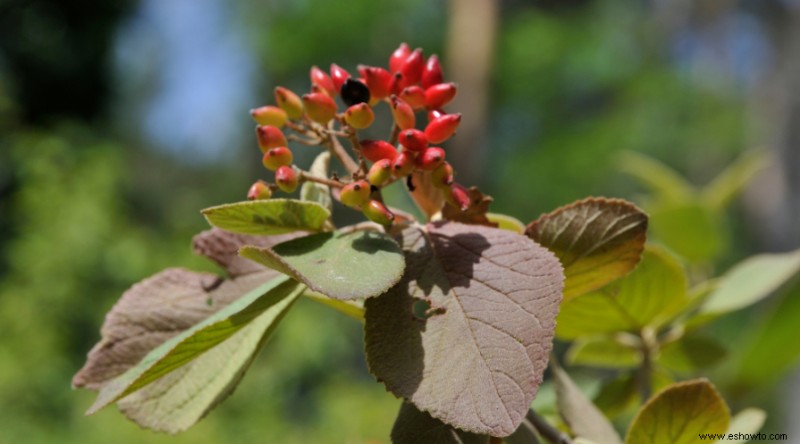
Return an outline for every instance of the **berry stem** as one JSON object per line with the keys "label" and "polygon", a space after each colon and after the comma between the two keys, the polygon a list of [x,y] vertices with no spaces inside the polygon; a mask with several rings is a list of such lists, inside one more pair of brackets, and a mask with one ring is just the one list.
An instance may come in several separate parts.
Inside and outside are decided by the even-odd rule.
{"label": "berry stem", "polygon": [[346,185],[336,180],[326,178],[313,175],[305,171],[300,171],[300,177],[302,181],[306,181],[313,182],[337,188],[341,188]]}
{"label": "berry stem", "polygon": [[367,165],[362,153],[361,146],[356,131],[352,130],[346,135],[351,144],[353,151],[357,154],[359,168],[359,172],[365,174],[368,170]]}
{"label": "berry stem", "polygon": [[357,174],[359,169],[358,165],[346,151],[337,137],[329,133],[327,139],[325,142],[332,154],[334,156],[341,162],[350,174]]}
{"label": "berry stem", "polygon": [[395,123],[392,128],[392,130],[388,140],[388,143],[395,145],[397,144],[398,138],[401,130],[399,126]]}
{"label": "berry stem", "polygon": [[316,139],[305,138],[295,134],[289,134],[286,136],[288,140],[297,142],[304,145],[311,146],[319,146],[321,141],[322,140]]}

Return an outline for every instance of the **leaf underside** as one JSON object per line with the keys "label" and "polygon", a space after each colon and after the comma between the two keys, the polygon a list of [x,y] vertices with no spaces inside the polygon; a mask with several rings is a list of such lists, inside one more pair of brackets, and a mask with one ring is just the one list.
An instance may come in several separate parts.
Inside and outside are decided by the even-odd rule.
{"label": "leaf underside", "polygon": [[524,236],[504,230],[454,223],[439,223],[406,229],[399,237],[406,257],[406,272],[401,282],[381,296],[366,300],[365,335],[367,359],[371,371],[393,393],[410,401],[419,409],[456,428],[485,435],[506,436],[514,432],[524,418],[541,382],[552,345],[554,321],[561,299],[563,273],[557,259],[548,251]]}
{"label": "leaf underside", "polygon": [[633,204],[620,199],[588,198],[566,206],[544,215],[527,226],[526,234],[534,240],[555,253],[564,267],[565,280],[564,299],[568,300],[577,296],[599,288],[614,280],[627,274],[638,264],[645,244],[648,221],[647,216]]}

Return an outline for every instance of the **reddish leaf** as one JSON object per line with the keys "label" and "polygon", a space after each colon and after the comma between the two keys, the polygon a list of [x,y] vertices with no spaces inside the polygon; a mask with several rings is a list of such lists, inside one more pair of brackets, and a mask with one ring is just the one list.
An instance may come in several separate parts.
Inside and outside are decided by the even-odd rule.
{"label": "reddish leaf", "polygon": [[[400,236],[406,259],[406,273],[400,283],[383,295],[366,301],[366,350],[370,370],[394,394],[405,398],[422,410],[447,424],[466,431],[495,436],[506,436],[514,432],[524,418],[541,382],[551,348],[563,282],[563,273],[556,256],[524,236],[504,230],[454,223],[439,223],[405,230]],[[429,304],[427,312],[420,305]]]}
{"label": "reddish leaf", "polygon": [[484,225],[491,227],[498,227],[499,224],[490,220],[487,216],[489,206],[494,199],[490,196],[483,194],[478,188],[473,186],[468,189],[470,203],[469,208],[463,210],[448,202],[442,209],[442,214],[444,218],[448,220],[470,224]]}

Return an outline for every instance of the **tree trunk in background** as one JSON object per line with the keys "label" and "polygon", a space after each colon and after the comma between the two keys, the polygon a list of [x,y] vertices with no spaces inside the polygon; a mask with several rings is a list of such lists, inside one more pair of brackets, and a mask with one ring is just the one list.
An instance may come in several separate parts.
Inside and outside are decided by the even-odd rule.
{"label": "tree trunk in background", "polygon": [[487,127],[490,78],[495,45],[499,6],[499,1],[491,0],[450,0],[450,19],[445,50],[446,54],[445,77],[458,84],[458,94],[450,108],[462,113],[462,119],[457,135],[448,144],[448,161],[452,163],[456,169],[458,182],[467,185],[480,184],[483,179],[487,150],[486,131]]}

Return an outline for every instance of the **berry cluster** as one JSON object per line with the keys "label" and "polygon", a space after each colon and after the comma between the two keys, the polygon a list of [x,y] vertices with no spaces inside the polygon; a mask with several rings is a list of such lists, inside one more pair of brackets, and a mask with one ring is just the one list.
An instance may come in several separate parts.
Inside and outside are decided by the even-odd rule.
{"label": "berry cluster", "polygon": [[[310,69],[311,91],[299,96],[287,88],[277,87],[274,92],[276,106],[268,105],[250,111],[257,124],[256,132],[264,167],[275,172],[275,184],[258,181],[252,185],[248,193],[248,199],[269,199],[276,188],[291,194],[302,181],[323,183],[339,191],[333,194],[346,206],[359,210],[371,221],[390,226],[395,216],[383,203],[380,189],[402,178],[413,189],[410,173],[430,174],[431,181],[450,203],[465,211],[469,205],[469,197],[464,187],[453,182],[453,168],[445,159],[445,151],[438,145],[452,137],[460,123],[461,114],[447,114],[443,109],[457,94],[457,85],[445,81],[438,57],[434,55],[425,60],[421,49],[412,50],[404,42],[390,55],[388,70],[381,67],[358,65],[358,77],[354,77],[342,67],[332,63],[329,73],[315,66]],[[326,147],[348,170],[350,177],[346,179],[318,177],[293,165],[293,154],[288,145],[289,141]],[[383,103],[387,104],[393,119],[393,127],[387,140],[366,140],[359,138],[358,131],[370,127],[376,118],[373,108]],[[424,113],[428,119],[423,129],[418,129],[417,113]],[[340,138],[349,140],[355,160],[342,145]],[[285,135],[283,130],[292,130],[291,134]],[[337,96],[344,106],[340,107]]]}

